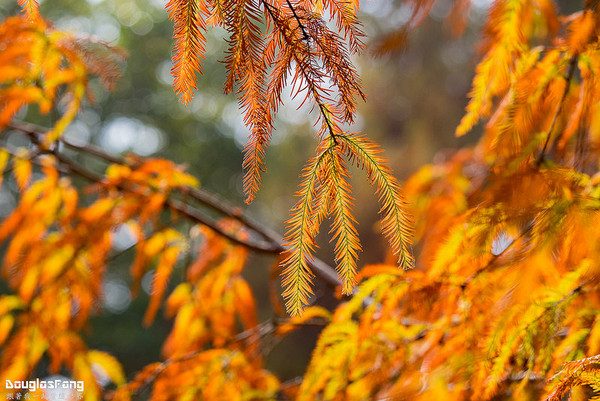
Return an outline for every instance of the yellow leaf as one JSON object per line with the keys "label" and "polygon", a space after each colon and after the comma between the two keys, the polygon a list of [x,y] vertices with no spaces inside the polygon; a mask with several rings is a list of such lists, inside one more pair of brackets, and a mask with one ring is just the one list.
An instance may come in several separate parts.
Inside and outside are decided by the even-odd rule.
{"label": "yellow leaf", "polygon": [[106,198],[102,199],[99,199],[90,206],[82,211],[81,216],[82,220],[88,223],[93,223],[106,216],[111,210],[115,205],[115,200]]}
{"label": "yellow leaf", "polygon": [[106,170],[106,176],[112,181],[119,181],[123,179],[128,177],[132,172],[130,167],[124,165],[116,164],[111,164]]}
{"label": "yellow leaf", "polygon": [[40,280],[40,284],[42,285],[50,281],[62,272],[65,267],[65,264],[75,255],[75,250],[73,246],[69,244],[59,248],[54,252],[47,256],[43,262],[41,270],[42,271]]}
{"label": "yellow leaf", "polygon": [[14,309],[21,308],[25,305],[18,296],[14,295],[5,295],[0,298],[0,316],[4,315]]}
{"label": "yellow leaf", "polygon": [[19,188],[22,192],[26,188],[29,183],[31,177],[32,169],[31,161],[29,159],[29,153],[27,149],[23,148],[19,148],[17,152],[17,157],[14,158],[14,168],[13,172]]}
{"label": "yellow leaf", "polygon": [[290,318],[287,322],[280,324],[277,330],[277,334],[283,336],[299,328],[311,319],[320,318],[330,322],[331,318],[331,312],[324,308],[319,306],[312,306],[307,308],[306,308],[301,316]]}
{"label": "yellow leaf", "polygon": [[152,258],[158,254],[160,250],[164,248],[167,241],[167,239],[164,232],[159,232],[155,234],[144,243],[144,253],[147,258]]}
{"label": "yellow leaf", "polygon": [[109,354],[101,351],[93,350],[89,350],[87,356],[92,368],[96,365],[100,367],[103,371],[106,376],[110,378],[113,382],[119,386],[125,384],[126,380],[124,372],[121,365],[116,358]]}
{"label": "yellow leaf", "polygon": [[96,379],[91,368],[90,363],[88,359],[88,355],[81,352],[79,352],[74,356],[73,367],[73,375],[76,380],[82,380],[85,384],[84,401],[99,401],[100,396],[98,387],[96,383]]}
{"label": "yellow leaf", "polygon": [[30,301],[34,294],[39,282],[39,268],[33,267],[26,271],[23,279],[19,288],[19,294],[22,299],[26,302]]}
{"label": "yellow leaf", "polygon": [[4,149],[0,148],[0,188],[1,190],[4,173],[4,170],[8,162],[9,158],[9,153]]}
{"label": "yellow leaf", "polygon": [[15,319],[13,315],[9,314],[5,315],[0,318],[0,345],[1,345],[5,342],[11,331],[13,327]]}
{"label": "yellow leaf", "polygon": [[168,298],[166,302],[166,315],[169,317],[175,315],[180,308],[187,303],[191,301],[192,284],[186,282],[184,283],[180,283],[173,291]]}
{"label": "yellow leaf", "polygon": [[593,355],[600,353],[600,317],[597,316],[592,326],[587,342],[589,353]]}

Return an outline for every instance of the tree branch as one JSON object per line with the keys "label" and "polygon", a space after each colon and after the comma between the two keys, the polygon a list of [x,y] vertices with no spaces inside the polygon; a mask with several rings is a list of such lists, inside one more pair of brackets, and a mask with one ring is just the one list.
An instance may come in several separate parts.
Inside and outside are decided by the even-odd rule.
{"label": "tree branch", "polygon": [[296,12],[295,8],[293,6],[290,1],[291,0],[286,0],[288,6],[292,12],[303,34],[303,38],[308,42],[309,38],[310,38],[305,29],[305,28]]}
{"label": "tree branch", "polygon": [[[283,319],[271,318],[253,327],[239,333],[219,349],[231,349],[230,347],[235,344],[249,339],[255,336],[261,338],[274,333],[280,325],[290,323],[290,319]],[[196,351],[192,351],[183,355],[165,360],[156,366],[153,372],[134,390],[132,395],[137,395],[144,389],[157,379],[167,368],[174,364],[187,361],[195,358],[202,354],[207,349],[201,349]],[[292,323],[298,326],[310,326],[323,327],[327,325],[320,321],[311,320],[301,323]],[[111,399],[113,394],[109,393],[106,398]]]}
{"label": "tree branch", "polygon": [[[201,189],[186,186],[175,189],[183,196],[190,196],[202,205],[227,217],[233,218],[263,238],[263,242],[250,239],[243,240],[222,230],[215,220],[193,207],[182,201],[170,198],[166,199],[165,206],[169,209],[174,210],[192,221],[206,226],[216,233],[234,243],[260,253],[279,254],[285,250],[283,237],[274,231],[252,220],[238,207],[234,207],[216,195]],[[100,158],[109,163],[121,164],[136,167],[132,163],[120,157],[112,155],[92,145],[82,145],[76,144],[64,138],[60,138],[59,142],[71,149]],[[63,167],[75,174],[91,182],[102,183],[104,178],[84,168],[62,154],[58,152],[53,152]],[[336,270],[321,260],[316,258],[311,262],[311,267],[317,277],[330,287],[335,287],[339,284]],[[8,127],[28,135],[34,144],[38,144],[47,129],[32,124],[21,122],[11,122]],[[136,192],[133,188],[119,187],[122,191]]]}
{"label": "tree branch", "polygon": [[547,133],[546,139],[544,143],[543,147],[538,156],[535,162],[535,166],[539,168],[544,159],[548,144],[558,118],[558,117],[562,112],[569,90],[570,84],[574,74],[576,63],[578,58],[578,54],[574,54],[571,58],[569,62],[569,66],[566,78],[565,88],[563,92],[562,96],[557,109]]}

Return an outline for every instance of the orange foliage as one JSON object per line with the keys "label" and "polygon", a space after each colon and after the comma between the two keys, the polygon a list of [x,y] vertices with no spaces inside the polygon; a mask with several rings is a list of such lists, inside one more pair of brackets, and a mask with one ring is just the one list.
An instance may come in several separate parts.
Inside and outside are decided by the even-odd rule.
{"label": "orange foliage", "polygon": [[[600,339],[600,171],[600,46],[597,27],[600,16],[598,2],[588,1],[583,11],[564,17],[550,0],[495,0],[491,6],[483,32],[482,52],[466,112],[455,133],[463,136],[486,118],[480,143],[434,165],[424,166],[408,180],[404,196],[378,146],[362,134],[343,131],[342,124],[354,121],[357,98],[364,98],[357,74],[348,57],[363,48],[356,1],[335,0],[268,2],[264,0],[199,1],[171,0],[166,6],[175,25],[174,86],[184,104],[192,100],[207,26],[221,26],[229,31],[225,91],[236,91],[251,133],[244,160],[246,193],[250,202],[258,190],[274,116],[289,79],[318,113],[316,155],[307,162],[284,240],[246,218],[243,213],[197,188],[199,184],[179,166],[163,159],[117,158],[95,148],[73,144],[59,136],[81,106],[90,73],[99,74],[108,86],[114,82],[121,53],[104,46],[102,56],[89,52],[83,42],[49,27],[39,16],[36,1],[20,1],[28,20],[14,16],[0,25],[0,128],[9,127],[29,138],[31,149],[0,148],[2,179],[13,179],[20,193],[17,207],[0,224],[0,241],[5,251],[1,271],[10,292],[0,296],[0,380],[28,380],[46,357],[50,374],[64,369],[87,384],[83,399],[133,400],[149,386],[151,400],[240,399],[353,400],[379,399],[450,400],[564,400],[598,396]],[[88,348],[81,335],[90,317],[100,309],[105,273],[115,255],[115,229],[126,227],[135,238],[131,275],[135,292],[145,274],[151,274],[150,299],[143,323],[150,326],[162,307],[174,324],[162,347],[163,360],[149,365],[129,380],[114,355]],[[359,269],[360,244],[354,219],[348,163],[365,171],[381,202],[382,230],[402,267],[379,265]],[[264,367],[265,345],[309,324],[323,327],[306,372],[300,383],[283,383]],[[291,318],[278,314],[260,323],[254,293],[242,274],[251,250],[282,254],[283,294]],[[11,120],[21,106],[36,102],[43,114],[57,105],[59,94],[69,103],[64,114],[49,131]],[[340,279],[340,293],[350,296],[330,311],[314,303],[321,302],[310,286],[315,275],[327,283]],[[313,257],[321,222],[330,216],[336,266],[333,270]],[[382,49],[391,48],[426,17],[433,0],[410,0],[415,12],[405,27],[389,36]],[[58,144],[101,159],[107,168],[98,176],[50,145]],[[469,2],[457,0],[450,19],[462,30]],[[72,175],[91,182],[85,192],[72,184]],[[104,392],[98,375],[116,386],[113,392]],[[178,269],[185,269],[183,279],[169,287]],[[183,220],[193,223],[185,231],[177,223]],[[413,234],[418,255],[410,254]],[[405,212],[410,202],[415,222]],[[326,24],[333,20],[337,33]]]}
{"label": "orange foliage", "polygon": [[0,86],[0,128],[4,128],[19,109],[30,103],[37,103],[42,114],[46,114],[60,101],[66,101],[65,112],[44,138],[44,145],[48,146],[60,136],[66,127],[73,119],[78,111],[86,90],[88,69],[98,73],[106,85],[111,85],[114,79],[109,68],[94,68],[98,63],[86,57],[87,53],[78,50],[86,45],[83,41],[65,33],[54,30],[42,20],[36,10],[37,1],[20,1],[25,8],[26,13],[32,22],[27,24],[22,17],[13,17],[6,20],[0,27],[0,45],[3,49],[0,59]]}

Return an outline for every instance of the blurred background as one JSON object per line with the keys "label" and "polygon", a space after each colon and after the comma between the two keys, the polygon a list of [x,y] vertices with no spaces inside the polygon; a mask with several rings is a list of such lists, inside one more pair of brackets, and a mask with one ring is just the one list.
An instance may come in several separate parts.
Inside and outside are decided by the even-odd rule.
{"label": "blurred background", "polygon": [[[199,179],[203,187],[220,195],[235,205],[244,206],[242,190],[242,149],[249,131],[244,127],[235,96],[222,94],[225,73],[223,29],[213,29],[207,33],[207,51],[196,94],[189,107],[181,105],[171,87],[171,70],[172,25],[164,8],[166,0],[46,0],[41,2],[41,13],[60,29],[89,34],[126,50],[129,54],[115,92],[107,93],[96,80],[91,82],[97,102],[86,105],[65,134],[69,139],[98,145],[112,153],[134,152],[143,156],[163,157],[187,166],[187,171]],[[409,36],[403,49],[386,55],[376,55],[372,50],[381,38],[408,22],[413,11],[399,0],[361,1],[361,18],[367,38],[367,49],[355,59],[369,100],[360,106],[360,115],[354,129],[362,131],[382,145],[398,178],[403,181],[421,165],[443,159],[455,149],[476,141],[481,126],[463,138],[455,138],[454,131],[463,113],[477,56],[475,51],[490,0],[473,0],[464,34],[454,37],[446,20],[454,0],[437,0],[421,26]],[[105,312],[92,320],[87,334],[89,347],[109,351],[121,360],[129,377],[143,366],[160,358],[160,346],[172,323],[159,319],[147,330],[140,325],[147,302],[146,293],[132,301],[128,285],[128,265],[131,255],[125,255],[111,267],[105,285]],[[272,142],[267,155],[268,172],[263,176],[263,187],[252,205],[243,207],[250,217],[283,234],[303,165],[314,153],[315,117],[305,108],[297,110],[297,101],[289,99],[279,113]],[[377,200],[362,171],[352,169],[356,216],[363,248],[360,265],[386,260],[386,243],[377,231]],[[317,332],[308,330],[285,339],[287,343],[275,345],[267,363],[284,380],[301,375]],[[245,270],[261,306],[268,304],[266,279],[272,258],[253,256]],[[16,204],[12,191],[3,189],[0,195],[0,219],[7,215]],[[327,236],[328,229],[322,228],[319,257],[333,263]],[[16,0],[0,0],[0,18],[19,13]],[[116,246],[127,250],[133,238],[126,230],[118,230]],[[9,134],[2,139],[14,147],[25,145],[23,136]],[[92,170],[97,160],[78,160]],[[288,355],[290,342],[294,343],[294,356]],[[26,109],[18,117],[28,120]],[[265,308],[264,317],[272,312]]]}

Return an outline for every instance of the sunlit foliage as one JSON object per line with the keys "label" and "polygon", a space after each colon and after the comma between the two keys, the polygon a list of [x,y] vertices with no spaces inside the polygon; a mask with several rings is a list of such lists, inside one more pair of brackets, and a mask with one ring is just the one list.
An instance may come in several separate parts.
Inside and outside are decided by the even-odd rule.
{"label": "sunlit foliage", "polygon": [[[60,135],[86,99],[90,74],[98,75],[108,88],[115,84],[122,52],[88,38],[77,38],[52,29],[38,14],[36,1],[19,1],[27,18],[11,17],[0,26],[0,125],[29,140],[29,147],[1,146],[0,165],[3,180],[13,180],[19,203],[0,224],[0,241],[3,247],[2,274],[9,291],[0,297],[0,381],[30,379],[44,360],[50,373],[65,371],[86,383],[85,400],[135,400],[145,391],[152,400],[243,399],[355,400],[372,399],[459,400],[555,400],[596,398],[600,389],[600,297],[600,172],[600,109],[600,9],[597,1],[587,1],[580,12],[564,16],[550,0],[496,0],[491,5],[483,31],[481,54],[465,114],[455,133],[460,136],[481,127],[484,131],[477,145],[417,171],[405,184],[405,196],[413,206],[417,258],[410,253],[413,224],[406,212],[407,202],[378,146],[364,135],[341,128],[355,119],[356,99],[365,97],[348,55],[364,47],[354,2],[339,0],[310,2],[212,1],[172,0],[166,6],[174,26],[174,88],[185,104],[191,100],[204,47],[203,31],[219,25],[228,31],[226,92],[236,92],[251,133],[244,158],[246,195],[252,201],[257,191],[276,112],[286,85],[312,105],[317,116],[317,150],[302,172],[298,197],[283,240],[246,217],[242,212],[199,188],[197,181],[180,166],[165,160],[112,156],[95,147],[73,143]],[[161,310],[174,322],[162,348],[163,361],[150,364],[128,379],[115,356],[88,348],[82,334],[90,317],[101,309],[104,276],[112,260],[120,255],[114,245],[118,228],[133,234],[132,289],[137,292],[144,276],[151,275],[150,300],[142,324],[151,325]],[[376,191],[381,208],[381,229],[401,267],[416,267],[407,271],[385,264],[358,269],[359,244],[349,177],[351,164],[363,170]],[[265,368],[266,340],[280,339],[303,325],[324,326],[303,379],[285,384]],[[276,293],[272,300],[275,315],[260,323],[253,290],[242,274],[251,250],[284,255],[277,270],[283,270],[283,295],[290,318],[284,315]],[[313,257],[320,224],[329,217],[336,265],[333,269]],[[383,50],[402,44],[404,36],[424,19],[434,1],[412,0],[413,17],[386,41]],[[12,119],[20,107],[36,103],[41,114],[62,111],[49,130]],[[340,304],[331,312],[321,306],[311,287],[313,274],[331,286],[339,282]],[[458,0],[450,16],[458,32],[464,27],[469,4]],[[98,159],[102,172],[92,171],[63,150]],[[76,178],[87,181],[85,192],[73,183]],[[175,270],[184,273],[173,287]],[[101,382],[113,382],[111,392]]]}
{"label": "sunlit foliage", "polygon": [[301,399],[373,399],[540,400],[587,399],[598,395],[598,296],[599,275],[598,120],[598,25],[600,14],[596,2],[588,2],[582,11],[562,17],[552,1],[493,1],[484,30],[481,61],[477,68],[467,110],[455,134],[464,135],[485,117],[482,140],[473,148],[462,150],[443,162],[421,168],[406,184],[406,195],[415,210],[418,270],[403,274],[382,265],[364,270],[365,278],[352,300],[339,307],[321,336],[299,393]]}
{"label": "sunlit foliage", "polygon": [[[330,231],[337,242],[336,251],[337,270],[343,282],[343,292],[349,294],[354,286],[360,245],[351,209],[352,199],[348,182],[350,174],[345,165],[347,159],[352,159],[365,170],[381,195],[384,233],[389,239],[400,265],[406,268],[412,267],[412,257],[408,249],[411,239],[410,221],[396,181],[382,156],[373,157],[373,145],[363,146],[368,140],[353,140],[359,135],[344,131],[341,124],[352,124],[355,118],[357,98],[365,99],[358,77],[349,57],[363,48],[362,33],[356,15],[358,3],[350,0],[334,0],[314,2],[222,1],[173,0],[167,4],[170,19],[174,22],[174,87],[184,104],[189,103],[196,87],[196,73],[200,73],[205,41],[204,33],[209,26],[221,26],[229,32],[226,60],[227,74],[224,91],[237,93],[245,122],[251,131],[244,152],[244,189],[249,203],[254,199],[261,183],[261,173],[266,170],[266,153],[273,128],[275,114],[282,102],[283,90],[291,84],[293,97],[301,96],[318,114],[317,155],[308,162],[298,194],[300,198],[292,212],[285,239],[287,246],[283,269],[284,296],[288,311],[294,315],[300,314],[312,295],[312,273],[310,265],[316,245],[314,240],[322,220],[330,215],[334,218]],[[328,20],[334,21],[339,34],[327,27]],[[327,209],[328,199],[332,199],[333,209]]]}

